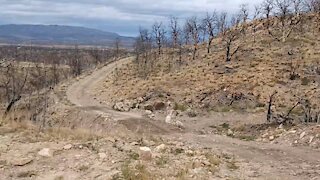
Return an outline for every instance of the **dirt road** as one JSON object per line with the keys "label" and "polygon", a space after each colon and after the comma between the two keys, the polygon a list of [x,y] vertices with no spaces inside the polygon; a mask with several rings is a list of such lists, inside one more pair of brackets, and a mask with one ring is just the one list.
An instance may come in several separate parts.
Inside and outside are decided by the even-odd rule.
{"label": "dirt road", "polygon": [[144,129],[146,128],[153,129],[149,132],[155,132],[165,138],[180,141],[190,146],[205,148],[210,148],[216,151],[229,153],[240,159],[239,163],[248,166],[249,171],[254,171],[252,178],[257,179],[320,179],[320,151],[306,147],[295,147],[266,143],[261,143],[253,141],[248,142],[223,136],[210,134],[211,135],[201,135],[194,133],[194,131],[181,132],[175,131],[175,128],[167,126],[163,122],[151,121],[138,113],[127,113],[117,112],[99,102],[99,100],[92,97],[91,93],[97,86],[105,81],[108,75],[115,67],[124,65],[130,61],[130,58],[126,58],[108,65],[94,72],[90,75],[78,81],[68,88],[67,94],[68,100],[77,106],[82,108],[86,111],[90,111],[94,113],[104,113],[112,117],[113,120],[124,123],[130,130]]}

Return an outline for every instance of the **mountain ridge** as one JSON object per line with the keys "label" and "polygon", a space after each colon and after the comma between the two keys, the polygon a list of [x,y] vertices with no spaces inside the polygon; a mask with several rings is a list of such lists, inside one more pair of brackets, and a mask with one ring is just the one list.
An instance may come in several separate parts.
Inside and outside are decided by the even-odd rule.
{"label": "mountain ridge", "polygon": [[92,28],[82,27],[78,26],[58,25],[29,24],[6,24],[4,25],[0,25],[0,43],[17,44],[31,44],[48,45],[71,45],[75,44],[82,45],[93,45],[112,46],[115,40],[119,38],[123,45],[127,46],[131,46],[135,38],[122,36],[116,33],[104,31]]}

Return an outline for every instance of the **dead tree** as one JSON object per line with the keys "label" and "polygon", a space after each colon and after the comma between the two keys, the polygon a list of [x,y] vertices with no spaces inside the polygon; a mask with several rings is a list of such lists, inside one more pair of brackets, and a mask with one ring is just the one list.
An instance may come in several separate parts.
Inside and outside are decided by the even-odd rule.
{"label": "dead tree", "polygon": [[305,8],[307,12],[318,13],[319,15],[320,11],[320,0],[304,0],[303,5]]}
{"label": "dead tree", "polygon": [[120,38],[117,38],[115,39],[113,45],[114,43],[114,57],[116,60],[119,59],[120,55],[121,57],[120,52],[121,46],[121,42]]}
{"label": "dead tree", "polygon": [[137,72],[140,74],[142,74],[142,77],[146,78],[148,74],[148,64],[150,63],[152,68],[153,61],[151,59],[152,43],[152,39],[150,34],[148,30],[146,29],[140,28],[139,31],[139,35],[136,39],[135,46],[136,62],[137,66]]}
{"label": "dead tree", "polygon": [[[4,81],[2,85],[4,87],[5,91],[5,95],[7,99],[7,104],[5,112],[5,115],[7,115],[16,103],[21,99],[28,79],[29,73],[29,67],[19,67],[19,65],[15,65],[19,62],[8,62],[8,64],[3,67],[4,71],[4,78],[3,76]],[[21,71],[17,69],[22,68]]]}
{"label": "dead tree", "polygon": [[255,5],[254,8],[253,19],[252,28],[253,34],[254,44],[256,41],[256,34],[258,29],[257,29],[259,25],[259,23],[255,21],[258,21],[259,17],[261,13],[261,7],[259,5]]}
{"label": "dead tree", "polygon": [[200,31],[200,24],[199,24],[196,16],[194,16],[192,17],[187,19],[185,25],[186,30],[191,37],[192,38],[193,48],[192,59],[195,60],[196,58],[197,53],[198,49],[198,45],[200,40],[199,29]]}
{"label": "dead tree", "polygon": [[277,93],[275,90],[271,96],[270,94],[268,105],[267,118],[267,122],[271,122],[272,120],[273,114],[272,109],[274,97]]}
{"label": "dead tree", "polygon": [[169,25],[171,38],[172,40],[172,44],[173,48],[176,48],[178,44],[179,38],[181,31],[181,30],[178,23],[178,18],[173,16],[171,17],[170,18],[170,23]]}
{"label": "dead tree", "polygon": [[275,13],[275,17],[277,21],[273,24],[272,28],[268,28],[268,33],[276,40],[280,42],[285,42],[290,35],[299,24],[301,21],[301,17],[298,12],[297,14],[298,15],[292,14],[292,9],[291,11],[292,4],[291,0],[275,0],[275,9],[276,9]]}
{"label": "dead tree", "polygon": [[218,21],[217,19],[218,17],[217,12],[213,12],[211,15],[208,13],[207,12],[205,19],[204,17],[203,21],[205,28],[206,32],[207,30],[208,35],[207,52],[209,55],[211,47],[213,41],[215,37],[216,32],[218,23],[216,22]]}
{"label": "dead tree", "polygon": [[265,27],[268,31],[270,27],[270,21],[271,23],[270,19],[272,14],[272,12],[274,8],[274,0],[264,0],[262,4],[262,12],[264,15],[266,19]]}
{"label": "dead tree", "polygon": [[159,23],[157,22],[153,24],[152,29],[153,37],[155,41],[158,51],[158,55],[160,56],[162,51],[162,47],[164,43],[165,33],[166,33],[165,30],[163,23],[161,22]]}
{"label": "dead tree", "polygon": [[240,44],[239,44],[234,47],[236,39],[237,40],[238,40],[241,34],[241,28],[240,30],[238,26],[240,21],[238,17],[237,16],[233,16],[229,24],[229,27],[227,27],[223,30],[222,31],[222,36],[223,34],[222,40],[224,43],[224,44],[226,51],[226,62],[230,62],[232,57],[238,52],[240,48]]}
{"label": "dead tree", "polygon": [[97,65],[101,63],[102,62],[101,51],[98,47],[93,47],[95,48],[92,48],[89,52],[92,57],[94,60],[94,64]]}
{"label": "dead tree", "polygon": [[78,46],[79,45],[75,45],[75,49],[74,47],[73,52],[71,59],[69,63],[70,67],[71,67],[72,73],[74,76],[78,76],[81,75],[82,71],[82,63],[80,57],[80,52]]}

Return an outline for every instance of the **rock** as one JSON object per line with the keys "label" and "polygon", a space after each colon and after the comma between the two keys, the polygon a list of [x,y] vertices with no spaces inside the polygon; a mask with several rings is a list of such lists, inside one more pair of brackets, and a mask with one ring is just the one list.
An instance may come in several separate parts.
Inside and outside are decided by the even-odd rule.
{"label": "rock", "polygon": [[152,119],[153,117],[154,119],[155,115],[152,111],[148,110],[145,111],[145,112],[148,117]]}
{"label": "rock", "polygon": [[306,134],[306,132],[302,132],[300,135],[300,139],[304,138],[304,137]]}
{"label": "rock", "polygon": [[38,155],[45,157],[52,157],[53,155],[53,151],[48,148],[46,148],[42,149],[42,150],[38,152]]}
{"label": "rock", "polygon": [[153,111],[154,109],[154,107],[152,105],[148,104],[144,106],[144,110],[146,110]]}
{"label": "rock", "polygon": [[272,141],[276,138],[274,136],[270,136],[269,139],[271,141]]}
{"label": "rock", "polygon": [[127,112],[130,111],[130,107],[123,102],[118,102],[114,104],[113,109],[117,111],[123,112]]}
{"label": "rock", "polygon": [[70,150],[73,146],[70,144],[68,144],[64,146],[63,149],[66,150]]}
{"label": "rock", "polygon": [[137,142],[133,142],[129,144],[132,146],[136,146],[140,144]]}
{"label": "rock", "polygon": [[196,117],[197,116],[197,112],[195,111],[190,108],[188,108],[186,112],[189,117]]}
{"label": "rock", "polygon": [[154,113],[150,110],[145,110],[145,114],[149,116],[150,115]]}
{"label": "rock", "polygon": [[227,136],[233,136],[234,134],[234,132],[230,129],[228,129]]}
{"label": "rock", "polygon": [[155,149],[156,152],[164,152],[167,148],[165,144],[160,144],[162,145],[157,146]]}
{"label": "rock", "polygon": [[298,131],[294,130],[291,130],[287,133],[294,134]]}
{"label": "rock", "polygon": [[184,124],[180,121],[175,121],[174,125],[180,128],[184,128]]}
{"label": "rock", "polygon": [[166,117],[165,122],[169,124],[172,124],[173,123],[172,119],[173,111],[170,111],[168,115]]}
{"label": "rock", "polygon": [[280,124],[278,128],[281,129],[283,129],[283,124]]}
{"label": "rock", "polygon": [[200,160],[199,159],[195,159],[193,162],[192,166],[193,168],[194,169],[202,167],[202,164]]}
{"label": "rock", "polygon": [[101,160],[105,159],[107,156],[107,154],[105,153],[99,153],[98,155]]}
{"label": "rock", "polygon": [[143,97],[139,97],[138,99],[137,97],[137,102],[139,103],[143,103],[144,102],[144,98]]}
{"label": "rock", "polygon": [[314,139],[314,136],[311,136],[309,142],[310,145]]}
{"label": "rock", "polygon": [[141,160],[148,161],[150,161],[152,158],[152,153],[150,148],[148,147],[140,147],[140,151],[139,155],[141,156],[139,156]]}
{"label": "rock", "polygon": [[9,163],[12,164],[14,166],[24,166],[32,162],[34,160],[28,157],[25,158],[20,158],[14,159]]}
{"label": "rock", "polygon": [[161,110],[165,109],[166,106],[164,102],[155,102],[153,106],[154,106],[154,110]]}
{"label": "rock", "polygon": [[186,152],[186,155],[190,156],[194,156],[195,154],[195,152],[191,150],[186,150],[185,154]]}

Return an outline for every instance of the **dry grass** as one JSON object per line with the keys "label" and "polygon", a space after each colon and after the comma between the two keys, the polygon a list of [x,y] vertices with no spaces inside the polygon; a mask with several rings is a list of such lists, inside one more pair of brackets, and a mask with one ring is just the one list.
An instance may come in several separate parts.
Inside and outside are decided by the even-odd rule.
{"label": "dry grass", "polygon": [[[163,58],[158,60],[153,73],[146,79],[142,79],[135,70],[135,64],[130,64],[119,69],[121,72],[117,78],[117,83],[113,85],[112,80],[105,83],[105,91],[101,96],[112,102],[119,101],[125,99],[133,99],[144,96],[151,92],[162,92],[171,94],[166,100],[180,104],[184,104],[186,99],[193,99],[192,105],[196,107],[199,106],[198,100],[207,92],[212,92],[212,96],[208,97],[212,101],[217,98],[219,98],[219,94],[224,90],[230,95],[237,93],[244,93],[250,99],[254,98],[255,104],[245,102],[244,109],[253,109],[261,107],[267,103],[270,95],[273,91],[277,90],[278,94],[275,102],[277,107],[289,107],[295,104],[300,97],[306,97],[312,101],[312,104],[319,104],[320,90],[314,87],[319,86],[320,78],[315,72],[310,71],[313,67],[320,66],[319,62],[320,54],[320,37],[307,31],[303,34],[300,32],[293,33],[286,43],[277,42],[263,31],[257,33],[257,43],[253,42],[252,35],[248,32],[246,39],[240,51],[230,64],[227,64],[224,59],[224,50],[220,45],[220,40],[216,39],[214,43],[217,47],[212,54],[206,54],[204,45],[200,48],[198,58],[194,62],[187,57],[183,57],[184,65],[181,67],[173,66],[172,71],[165,70],[169,56],[165,53]],[[230,106],[214,102],[208,106],[210,110],[219,111],[229,111],[232,109],[243,109],[241,104],[237,104]],[[295,80],[290,80],[291,63],[296,67],[296,71],[302,78]],[[288,51],[292,49],[294,53],[293,57],[288,55]],[[309,73],[313,73],[311,76],[317,79],[304,78],[311,75]]]}

